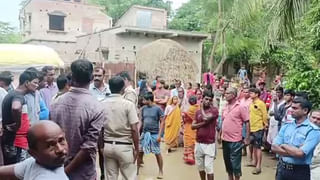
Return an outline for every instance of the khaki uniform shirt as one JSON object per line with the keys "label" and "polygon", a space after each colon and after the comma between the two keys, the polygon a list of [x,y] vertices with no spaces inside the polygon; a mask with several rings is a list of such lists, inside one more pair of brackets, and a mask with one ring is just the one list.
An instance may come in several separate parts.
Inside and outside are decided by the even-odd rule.
{"label": "khaki uniform shirt", "polygon": [[133,142],[131,132],[131,125],[138,123],[139,121],[136,110],[136,105],[131,102],[125,99],[119,94],[112,94],[102,101],[102,105],[105,109],[106,116],[106,120],[104,122],[104,140],[107,141],[111,141],[126,142],[131,143]]}
{"label": "khaki uniform shirt", "polygon": [[131,85],[129,86],[125,89],[123,96],[124,98],[125,99],[127,100],[130,101],[136,105],[138,105],[138,97],[136,93],[136,92]]}

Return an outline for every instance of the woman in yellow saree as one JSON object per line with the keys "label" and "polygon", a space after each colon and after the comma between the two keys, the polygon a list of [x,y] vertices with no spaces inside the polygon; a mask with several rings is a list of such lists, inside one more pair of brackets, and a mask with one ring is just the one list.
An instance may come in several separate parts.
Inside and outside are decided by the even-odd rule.
{"label": "woman in yellow saree", "polygon": [[196,112],[200,109],[200,105],[198,104],[197,103],[197,97],[195,96],[191,96],[189,99],[189,104],[190,104],[189,108],[187,112],[183,113],[184,127],[184,158],[185,163],[192,165],[194,165],[195,164],[194,151],[196,136],[196,131],[191,129],[192,123],[195,118],[195,116]]}
{"label": "woman in yellow saree", "polygon": [[179,101],[177,96],[173,96],[170,100],[165,110],[165,118],[164,116],[165,121],[165,125],[164,140],[166,145],[167,151],[167,152],[171,152],[172,148],[174,148],[178,147],[178,139],[181,126],[181,118],[182,120],[181,111],[178,103]]}

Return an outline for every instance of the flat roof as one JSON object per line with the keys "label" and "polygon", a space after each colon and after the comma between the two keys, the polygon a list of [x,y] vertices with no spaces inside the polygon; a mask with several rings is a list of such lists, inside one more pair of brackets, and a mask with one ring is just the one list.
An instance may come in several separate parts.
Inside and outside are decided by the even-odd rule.
{"label": "flat roof", "polygon": [[116,29],[118,29],[118,31],[114,33],[118,35],[122,34],[135,33],[141,33],[157,35],[162,35],[168,38],[179,37],[188,37],[200,39],[206,39],[210,37],[210,34],[197,32],[189,32],[176,30],[166,29],[168,30],[158,29],[142,28],[138,27],[122,26],[118,26],[116,27],[105,29],[91,34],[81,35],[76,37],[82,37],[89,36],[93,34],[104,32]]}
{"label": "flat roof", "polygon": [[24,44],[28,43],[32,41],[37,41],[50,42],[54,42],[69,43],[76,43],[76,41],[66,41],[56,40],[44,39],[30,38],[28,39],[27,39],[23,41],[22,40],[22,44]]}

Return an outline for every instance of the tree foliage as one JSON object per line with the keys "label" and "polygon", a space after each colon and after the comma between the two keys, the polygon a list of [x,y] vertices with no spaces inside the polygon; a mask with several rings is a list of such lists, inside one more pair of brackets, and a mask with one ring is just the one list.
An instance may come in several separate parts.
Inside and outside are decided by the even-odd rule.
{"label": "tree foliage", "polygon": [[17,32],[16,32],[15,28],[10,25],[10,24],[6,22],[1,22],[0,20],[0,43],[17,43],[21,42],[22,39],[20,34]]}
{"label": "tree foliage", "polygon": [[[252,63],[259,63],[261,55],[264,54],[268,47],[266,42],[268,38],[268,28],[271,22],[272,13],[268,12],[272,5],[271,0],[242,0],[244,1],[236,0],[221,0],[222,14],[219,14],[218,9],[218,0],[190,0],[190,2],[185,4],[178,10],[173,19],[169,23],[170,28],[193,31],[201,31],[211,33],[213,37],[217,36],[219,44],[214,53],[215,64],[217,64],[227,51],[227,59],[233,59],[243,61],[249,61]],[[225,37],[224,41],[226,45],[222,43],[221,28],[224,28]],[[214,37],[212,40],[211,47],[214,43]],[[212,53],[212,51],[204,51],[207,53]],[[209,57],[206,53],[204,57]],[[208,46],[209,43],[205,44]]]}
{"label": "tree foliage", "polygon": [[180,8],[179,9],[172,20],[169,24],[169,28],[171,29],[175,29],[187,31],[204,31],[205,28],[207,23],[206,19],[202,18],[204,17],[204,11],[202,11],[202,8],[201,1],[195,0],[190,0],[190,2],[185,4]]}
{"label": "tree foliage", "polygon": [[[237,61],[246,62],[252,64],[273,64],[282,69],[285,74],[286,88],[291,88],[300,91],[307,91],[316,108],[320,106],[320,4],[320,0],[225,0],[223,4],[222,24],[229,23],[225,33],[225,45],[220,41],[214,56],[215,61],[223,59],[223,55],[226,50],[228,61]],[[218,25],[218,13],[217,2],[220,0],[189,0],[191,1],[180,8],[168,26],[177,29],[195,31],[202,31],[210,33],[216,33],[222,27]],[[213,45],[213,41],[204,43],[204,56],[207,60]],[[203,64],[207,65],[208,61]]]}
{"label": "tree foliage", "polygon": [[[105,7],[107,13],[116,20],[133,4],[162,8],[167,9],[171,16],[169,19],[169,28],[178,30],[206,32],[212,34],[212,39],[204,42],[204,57],[206,61],[203,64],[208,67],[208,60],[213,54],[216,66],[222,60],[243,62],[246,64],[273,64],[282,69],[286,76],[286,88],[291,88],[300,91],[307,91],[316,108],[320,106],[320,19],[320,0],[190,0],[174,13],[171,10],[170,4],[160,0],[90,0]],[[219,43],[214,47],[215,42]]]}
{"label": "tree foliage", "polygon": [[320,42],[320,4],[318,0],[314,0],[309,10],[299,23],[295,29],[296,35],[288,41],[289,48],[281,48],[282,53],[286,59],[286,71],[287,69],[286,77],[287,83],[285,87],[308,92],[309,97],[314,104],[314,108],[320,108],[320,59],[319,61],[320,54],[320,50],[319,46]]}
{"label": "tree foliage", "polygon": [[273,38],[277,38],[282,40],[286,37],[290,37],[294,35],[295,33],[295,25],[304,14],[307,10],[311,2],[311,0],[277,0],[273,2],[273,6],[271,10],[275,13],[274,14],[272,22],[273,26],[271,27],[273,32]]}
{"label": "tree foliage", "polygon": [[99,5],[103,7],[104,7],[106,13],[113,18],[114,23],[115,22],[133,5],[139,5],[151,7],[166,9],[167,10],[169,15],[170,15],[171,11],[171,2],[169,1],[166,2],[162,0],[89,0],[89,3],[91,3]]}

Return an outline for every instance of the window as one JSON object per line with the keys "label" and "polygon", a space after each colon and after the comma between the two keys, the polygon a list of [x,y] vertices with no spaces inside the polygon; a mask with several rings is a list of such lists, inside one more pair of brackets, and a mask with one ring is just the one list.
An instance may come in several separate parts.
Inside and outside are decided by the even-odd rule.
{"label": "window", "polygon": [[31,22],[32,18],[31,19],[31,14],[29,14],[28,17],[28,21],[31,26]]}
{"label": "window", "polygon": [[138,10],[137,13],[137,26],[143,28],[150,28],[152,24],[151,21],[152,23],[152,12],[150,11],[142,10]]}
{"label": "window", "polygon": [[25,20],[24,18],[23,21],[23,27],[24,25],[23,29],[26,31],[30,31],[31,29],[31,24],[32,18],[31,17],[31,13],[27,13],[26,16]]}
{"label": "window", "polygon": [[64,20],[65,16],[53,15],[49,15],[49,30],[53,30],[64,31]]}
{"label": "window", "polygon": [[101,51],[103,57],[105,61],[108,61],[109,57],[109,50],[105,50],[105,49]]}
{"label": "window", "polygon": [[60,11],[54,11],[49,13],[48,12],[49,18],[49,30],[64,31],[64,22],[66,15],[66,14]]}

